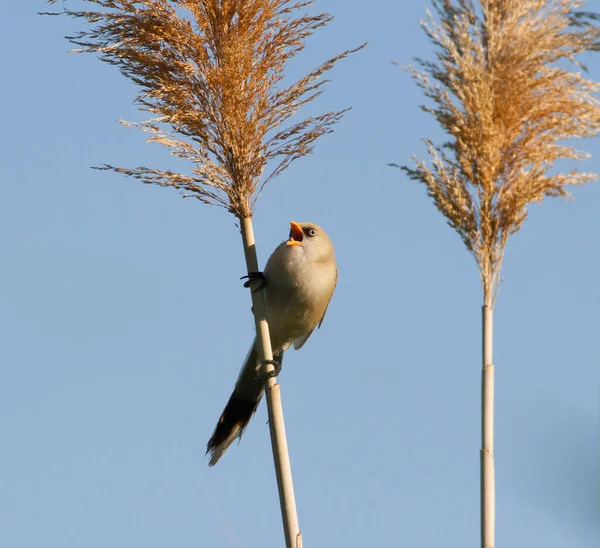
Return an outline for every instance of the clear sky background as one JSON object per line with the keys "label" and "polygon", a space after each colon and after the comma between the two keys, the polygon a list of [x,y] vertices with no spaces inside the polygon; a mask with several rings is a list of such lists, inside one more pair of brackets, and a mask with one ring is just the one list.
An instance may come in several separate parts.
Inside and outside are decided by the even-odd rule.
{"label": "clear sky background", "polygon": [[[250,297],[238,278],[245,273],[240,236],[232,217],[222,209],[179,198],[177,191],[144,185],[116,174],[91,170],[90,165],[177,167],[161,146],[145,144],[142,132],[115,124],[116,119],[139,120],[134,88],[117,70],[88,55],[69,55],[65,36],[81,28],[75,20],[37,16],[48,7],[38,0],[3,2],[0,23],[1,192],[0,197],[0,545],[4,548],[272,548],[284,545],[264,402],[238,446],[233,446],[215,468],[208,469],[204,448],[229,394],[253,336]],[[320,111],[353,106],[334,134],[321,138],[313,155],[298,162],[266,188],[256,211],[255,226],[261,263],[288,233],[290,220],[321,223],[335,243],[341,278],[323,326],[300,352],[288,351],[280,379],[301,525],[306,547],[471,547],[479,544],[480,285],[476,264],[418,184],[387,163],[408,163],[412,153],[424,156],[422,137],[441,138],[434,121],[417,108],[423,99],[407,74],[390,62],[431,56],[431,47],[418,26],[426,2],[322,0],[314,8],[337,16],[330,26],[317,32],[289,71],[291,78],[342,50],[369,41],[370,46],[335,67],[327,91],[313,106]],[[497,545],[514,548],[597,548],[600,544],[599,411],[600,185],[594,183],[574,190],[574,202],[554,199],[532,207],[523,229],[509,240],[495,318],[497,521]],[[579,168],[600,172],[599,140],[581,145],[596,156]],[[583,58],[599,81],[600,56]]]}

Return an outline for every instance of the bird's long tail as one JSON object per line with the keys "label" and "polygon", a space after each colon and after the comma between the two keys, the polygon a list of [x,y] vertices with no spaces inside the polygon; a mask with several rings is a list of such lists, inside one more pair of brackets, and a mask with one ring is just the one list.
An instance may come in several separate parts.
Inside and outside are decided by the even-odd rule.
{"label": "bird's long tail", "polygon": [[209,466],[214,466],[234,440],[241,437],[251,418],[256,410],[264,392],[264,382],[257,377],[258,371],[258,357],[255,344],[253,344],[244,363],[233,392],[223,412],[207,445],[207,452],[210,456]]}

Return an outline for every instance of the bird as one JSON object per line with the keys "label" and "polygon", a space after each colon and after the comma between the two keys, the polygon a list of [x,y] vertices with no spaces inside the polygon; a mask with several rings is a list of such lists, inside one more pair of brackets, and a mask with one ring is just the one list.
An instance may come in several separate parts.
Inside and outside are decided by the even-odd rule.
{"label": "bird", "polygon": [[[289,237],[278,246],[268,260],[263,272],[249,275],[245,287],[251,287],[253,281],[259,281],[265,290],[267,316],[276,375],[281,368],[283,354],[292,344],[297,351],[303,346],[316,328],[320,327],[337,284],[338,273],[333,244],[323,229],[317,224],[291,221]],[[259,374],[262,370],[259,360],[255,339],[245,360],[232,393],[207,444],[206,454],[210,454],[209,466],[214,466],[235,439],[240,439],[259,404],[263,395],[265,378]]]}

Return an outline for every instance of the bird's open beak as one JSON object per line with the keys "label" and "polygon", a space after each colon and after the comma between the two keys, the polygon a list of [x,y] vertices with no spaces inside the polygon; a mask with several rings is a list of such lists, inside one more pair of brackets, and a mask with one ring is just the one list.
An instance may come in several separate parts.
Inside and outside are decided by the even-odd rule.
{"label": "bird's open beak", "polygon": [[302,228],[296,222],[290,221],[290,233],[288,241],[286,242],[288,246],[300,245],[304,238],[304,234]]}

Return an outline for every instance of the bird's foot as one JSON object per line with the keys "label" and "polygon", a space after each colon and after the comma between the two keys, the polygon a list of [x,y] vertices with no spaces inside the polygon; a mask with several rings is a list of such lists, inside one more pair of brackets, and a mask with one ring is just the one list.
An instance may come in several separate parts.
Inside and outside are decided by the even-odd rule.
{"label": "bird's foot", "polygon": [[[276,360],[265,360],[260,363],[260,368],[255,378],[260,381],[264,382],[270,378],[278,376],[282,368],[281,362]],[[269,371],[265,371],[267,365],[273,365],[273,370]]]}
{"label": "bird's foot", "polygon": [[247,278],[247,281],[243,284],[245,288],[251,288],[252,292],[262,289],[266,284],[266,280],[265,276],[263,272],[249,272],[247,276],[243,276],[239,279],[243,279]]}

